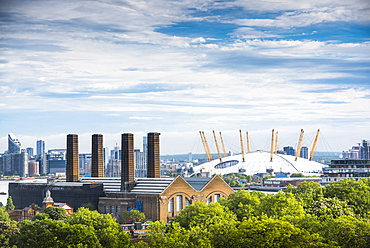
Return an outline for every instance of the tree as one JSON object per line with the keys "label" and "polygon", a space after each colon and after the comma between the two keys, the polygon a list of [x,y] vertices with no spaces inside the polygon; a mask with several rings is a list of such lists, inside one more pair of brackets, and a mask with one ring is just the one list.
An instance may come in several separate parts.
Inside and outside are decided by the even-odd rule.
{"label": "tree", "polygon": [[313,202],[323,196],[323,188],[319,183],[313,182],[312,181],[308,182],[304,182],[295,187],[289,184],[285,190],[286,193],[292,193],[297,199],[303,203],[303,207],[306,209],[308,206],[312,205]]}
{"label": "tree", "polygon": [[18,235],[13,235],[10,239],[10,244],[19,248],[34,247],[44,248],[53,247],[59,248],[64,247],[91,247],[98,248],[102,247],[99,242],[97,237],[92,227],[79,224],[77,225],[70,225],[64,222],[50,219],[43,219],[45,220],[25,221],[20,224],[20,231]]}
{"label": "tree", "polygon": [[5,207],[0,207],[0,221],[10,221],[9,214],[5,211]]}
{"label": "tree", "polygon": [[14,210],[15,208],[14,204],[13,203],[12,197],[10,195],[7,199],[6,210]]}
{"label": "tree", "polygon": [[236,214],[239,221],[243,220],[243,218],[248,218],[252,216],[255,216],[255,211],[256,207],[260,204],[261,197],[262,198],[266,196],[262,193],[262,195],[255,191],[252,192],[244,190],[239,190],[229,195],[228,199],[224,198],[221,198],[219,202],[221,205],[225,206],[230,210]]}
{"label": "tree", "polygon": [[202,226],[207,227],[214,224],[221,223],[225,222],[230,224],[236,221],[236,215],[227,208],[218,203],[211,203],[207,205],[203,202],[196,202],[196,203],[188,206],[184,209],[175,217],[173,221],[179,223],[181,227],[188,229],[194,226]]}
{"label": "tree", "polygon": [[359,181],[352,179],[343,179],[339,181],[333,182],[325,186],[324,191],[324,197],[328,198],[332,198],[336,197],[340,200],[346,202],[353,207],[355,214],[362,216],[366,216],[370,211],[370,184],[369,179],[363,179]]}
{"label": "tree", "polygon": [[270,194],[265,197],[261,199],[261,202],[255,212],[257,216],[261,216],[265,215],[271,218],[282,218],[285,216],[294,216],[301,217],[305,215],[305,211],[302,205],[302,203],[297,200],[292,193],[284,193],[280,191],[276,195]]}
{"label": "tree", "polygon": [[136,221],[140,221],[143,222],[146,218],[145,214],[142,212],[138,210],[132,210],[130,211],[123,211],[122,215],[121,220],[123,223],[131,223]]}
{"label": "tree", "polygon": [[66,221],[67,223],[72,225],[81,224],[87,226],[92,227],[95,233],[98,238],[99,242],[102,247],[127,247],[130,243],[130,235],[127,233],[122,231],[119,225],[116,221],[111,215],[107,214],[101,214],[94,210],[94,211],[84,208],[79,208],[77,212],[67,218]]}
{"label": "tree", "polygon": [[292,178],[300,177],[304,177],[304,174],[302,173],[293,173],[289,176]]}
{"label": "tree", "polygon": [[0,247],[9,247],[9,243],[10,237],[17,235],[18,235],[19,231],[17,224],[17,222],[11,221],[1,221],[0,219]]}
{"label": "tree", "polygon": [[161,221],[157,221],[150,224],[148,228],[152,231],[147,234],[148,238],[149,247],[157,248],[170,247],[176,247],[187,248],[200,247],[211,248],[211,242],[208,237],[209,237],[209,233],[206,229],[202,229],[198,227],[192,228],[188,230],[180,226],[180,223],[174,222],[169,225]]}
{"label": "tree", "polygon": [[354,248],[370,247],[370,222],[367,220],[361,220],[352,216],[341,216],[336,219],[328,220],[322,222],[323,227],[319,233],[325,238],[337,242],[341,247]]}
{"label": "tree", "polygon": [[306,230],[298,228],[286,221],[268,218],[259,220],[256,218],[250,218],[252,219],[245,220],[240,224],[237,230],[233,235],[234,243],[233,247],[247,248],[250,247],[252,248],[259,247],[263,248],[268,247],[336,247],[333,243],[328,244],[324,242],[324,239],[317,234],[311,234]]}
{"label": "tree", "polygon": [[306,211],[308,214],[312,214],[320,218],[321,219],[326,219],[337,218],[344,215],[354,215],[353,209],[349,206],[348,205],[346,201],[340,201],[339,199],[335,198],[326,198],[322,197],[312,202],[312,204],[307,207]]}
{"label": "tree", "polygon": [[40,213],[44,213],[48,215],[50,219],[57,220],[63,220],[67,218],[67,214],[65,210],[65,209],[59,207],[55,207],[51,206],[42,210]]}
{"label": "tree", "polygon": [[42,220],[45,219],[50,218],[49,214],[40,212],[41,213],[37,213],[34,217],[33,215],[32,221],[38,220]]}

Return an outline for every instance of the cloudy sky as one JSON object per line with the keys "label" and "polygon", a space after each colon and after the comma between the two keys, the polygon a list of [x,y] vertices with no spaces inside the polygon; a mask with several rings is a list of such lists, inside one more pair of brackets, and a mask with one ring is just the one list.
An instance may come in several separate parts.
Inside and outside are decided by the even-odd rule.
{"label": "cloudy sky", "polygon": [[296,145],[301,127],[305,130],[305,144],[310,147],[316,131],[320,127],[322,135],[317,149],[323,151],[343,151],[364,139],[370,139],[370,5],[368,0],[301,0],[238,0],[232,1],[186,0],[179,1],[161,0],[144,1],[138,0],[73,1],[1,0],[0,113],[0,152],[7,149],[7,134],[12,132],[20,139],[23,148],[34,145],[37,139],[45,140],[47,149],[65,147],[66,133],[80,134],[80,152],[90,152],[91,133],[105,134],[105,146],[111,147],[120,142],[120,133],[131,132],[135,134],[137,147],[141,146],[142,136],[149,132],[161,132],[161,154],[188,153],[203,153],[198,130],[204,130],[214,152],[212,130],[221,131],[228,150],[237,151],[239,146],[239,129],[249,132],[253,149],[268,149],[269,137],[273,128],[279,132],[280,145]]}

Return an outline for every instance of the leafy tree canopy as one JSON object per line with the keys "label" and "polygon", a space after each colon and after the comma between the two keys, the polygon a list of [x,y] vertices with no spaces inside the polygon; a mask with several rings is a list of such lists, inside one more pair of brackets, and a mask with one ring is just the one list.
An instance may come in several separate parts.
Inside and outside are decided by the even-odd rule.
{"label": "leafy tree canopy", "polygon": [[131,223],[137,221],[139,221],[143,222],[146,218],[145,214],[142,212],[138,210],[132,210],[130,211],[123,211],[121,218],[121,221],[124,223]]}
{"label": "leafy tree canopy", "polygon": [[6,210],[14,210],[15,208],[14,204],[13,203],[12,197],[10,195],[7,199]]}
{"label": "leafy tree canopy", "polygon": [[59,207],[55,207],[51,206],[42,210],[41,213],[47,214],[48,215],[50,219],[55,220],[63,220],[67,218],[67,214],[65,210],[65,209]]}

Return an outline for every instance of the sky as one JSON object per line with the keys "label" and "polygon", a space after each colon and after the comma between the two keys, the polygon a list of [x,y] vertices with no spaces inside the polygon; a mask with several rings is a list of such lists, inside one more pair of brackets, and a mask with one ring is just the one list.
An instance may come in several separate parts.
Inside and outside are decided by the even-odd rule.
{"label": "sky", "polygon": [[104,145],[111,148],[120,142],[120,133],[135,133],[135,147],[141,148],[142,138],[149,132],[161,132],[161,154],[204,153],[199,133],[204,130],[212,152],[216,152],[212,131],[221,132],[227,149],[236,152],[240,149],[239,131],[248,132],[253,149],[268,150],[272,129],[279,132],[279,146],[289,145],[296,146],[301,128],[305,130],[304,145],[311,146],[317,129],[321,130],[317,151],[345,151],[363,139],[370,140],[370,4],[368,0],[301,0],[236,0],[232,1],[186,0],[179,1],[163,0],[142,1],[138,0],[72,1],[0,0],[1,43],[0,48],[0,152],[7,150],[7,133],[14,133],[21,142],[23,148],[34,147],[38,138],[46,141],[46,149],[66,147],[66,134],[79,133],[80,152],[90,152],[92,133],[104,134]]}

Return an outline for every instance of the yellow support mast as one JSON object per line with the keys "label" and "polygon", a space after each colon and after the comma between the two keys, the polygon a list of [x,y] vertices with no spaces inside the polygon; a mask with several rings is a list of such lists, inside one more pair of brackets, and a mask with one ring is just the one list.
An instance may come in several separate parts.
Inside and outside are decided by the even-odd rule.
{"label": "yellow support mast", "polygon": [[274,129],[272,129],[271,143],[270,154],[270,162],[274,161],[273,160],[274,148],[275,150],[274,141]]}
{"label": "yellow support mast", "polygon": [[203,131],[199,131],[201,138],[205,151],[208,161],[212,161],[212,157],[207,141],[205,135]]}
{"label": "yellow support mast", "polygon": [[299,156],[300,156],[300,152],[302,145],[304,133],[304,131],[305,130],[301,129],[300,137],[299,138],[298,147],[297,147],[295,160],[296,162]]}
{"label": "yellow support mast", "polygon": [[276,131],[275,136],[276,136],[275,139],[275,148],[274,153],[276,154],[278,151],[278,131]]}
{"label": "yellow support mast", "polygon": [[244,150],[243,141],[242,134],[242,130],[239,130],[240,134],[240,143],[241,147],[242,161],[245,162]]}
{"label": "yellow support mast", "polygon": [[225,158],[227,155],[224,143],[223,138],[221,132],[219,132],[220,138],[221,143],[222,145],[224,156]]}
{"label": "yellow support mast", "polygon": [[319,135],[320,129],[318,129],[316,135],[312,148],[310,154],[309,160],[312,161],[312,157],[313,158],[317,143]]}
{"label": "yellow support mast", "polygon": [[213,129],[213,134],[216,147],[218,155],[220,162],[222,162],[222,159],[218,143],[215,132]]}
{"label": "yellow support mast", "polygon": [[249,135],[247,131],[246,133],[246,137],[247,147],[247,153],[250,153],[251,152],[250,145]]}

